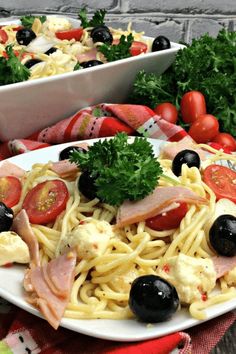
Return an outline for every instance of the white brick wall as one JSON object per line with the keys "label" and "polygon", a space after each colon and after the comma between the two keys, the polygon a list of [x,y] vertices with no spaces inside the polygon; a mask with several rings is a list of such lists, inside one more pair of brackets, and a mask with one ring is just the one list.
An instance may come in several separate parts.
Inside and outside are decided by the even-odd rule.
{"label": "white brick wall", "polygon": [[66,1],[60,0],[0,0],[0,17],[16,16],[28,13],[53,13],[68,14],[76,17],[80,8],[86,5],[90,15],[100,8],[106,8],[107,12],[106,19],[107,23],[119,27],[126,28],[127,24],[132,21],[134,29],[138,31],[145,31],[146,34],[154,37],[160,34],[167,36],[172,41],[190,41],[192,37],[197,37],[207,32],[215,36],[222,27],[230,28],[232,30],[236,30],[236,0],[191,0],[187,1],[179,0],[147,0],[102,0],[104,1],[94,0],[87,1],[75,0]]}

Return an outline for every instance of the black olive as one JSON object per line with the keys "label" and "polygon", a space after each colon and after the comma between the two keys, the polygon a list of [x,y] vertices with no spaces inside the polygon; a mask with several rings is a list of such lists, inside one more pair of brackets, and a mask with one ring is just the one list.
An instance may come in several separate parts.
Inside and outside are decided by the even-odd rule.
{"label": "black olive", "polygon": [[172,169],[173,173],[177,176],[180,176],[181,174],[181,169],[183,164],[187,164],[188,167],[195,167],[199,168],[200,166],[200,158],[197,152],[194,152],[196,151],[186,149],[179,152],[174,158],[172,162]]}
{"label": "black olive", "polygon": [[64,148],[61,152],[60,150],[59,156],[59,160],[64,160],[69,159],[72,152],[75,151],[81,152],[83,153],[87,153],[87,150],[81,147],[77,146],[71,146]]}
{"label": "black olive", "polygon": [[24,65],[29,69],[36,64],[40,63],[41,62],[43,61],[39,59],[31,59],[27,61]]}
{"label": "black olive", "polygon": [[209,234],[209,238],[211,245],[219,255],[231,257],[236,255],[236,218],[232,215],[225,214],[218,217],[214,222],[210,229]]}
{"label": "black olive", "polygon": [[7,231],[9,231],[12,225],[13,221],[13,220],[14,215],[12,209],[8,207],[2,202],[0,202],[0,232]]}
{"label": "black olive", "polygon": [[91,32],[91,37],[94,43],[99,42],[100,42],[108,44],[112,44],[113,40],[113,37],[108,27],[104,25],[105,26],[98,26],[94,28],[93,29]]}
{"label": "black olive", "polygon": [[52,54],[57,51],[57,48],[53,47],[51,47],[51,48],[44,53],[44,54],[48,55]]}
{"label": "black olive", "polygon": [[19,44],[24,45],[28,45],[32,40],[36,38],[36,34],[30,29],[24,28],[19,30],[18,30],[16,34],[16,39]]}
{"label": "black olive", "polygon": [[87,68],[103,64],[104,63],[98,60],[91,60],[89,61],[80,63],[80,66],[84,68]]}
{"label": "black olive", "polygon": [[169,49],[171,46],[169,39],[164,36],[163,36],[159,35],[161,36],[156,37],[153,42],[152,45],[152,52],[159,51],[167,49]]}
{"label": "black olive", "polygon": [[96,192],[97,194],[97,188],[95,185],[95,178],[91,177],[90,173],[88,171],[84,171],[81,175],[78,182],[78,187],[80,191],[85,197],[89,199],[93,199],[97,197]]}
{"label": "black olive", "polygon": [[129,306],[132,312],[136,315],[138,319],[144,322],[154,323],[155,322],[161,322],[169,319],[176,311],[179,306],[179,298],[175,287],[161,277],[154,275],[145,275],[137,278],[132,282],[129,298]]}

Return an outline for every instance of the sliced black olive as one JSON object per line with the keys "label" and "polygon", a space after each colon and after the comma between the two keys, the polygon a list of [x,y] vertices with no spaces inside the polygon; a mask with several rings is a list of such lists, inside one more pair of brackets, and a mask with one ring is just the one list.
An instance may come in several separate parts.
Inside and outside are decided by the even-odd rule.
{"label": "sliced black olive", "polygon": [[67,147],[61,151],[60,150],[59,156],[59,160],[64,160],[69,159],[72,152],[75,151],[81,152],[83,153],[87,153],[87,150],[81,147],[77,146],[71,146]]}
{"label": "sliced black olive", "polygon": [[93,199],[97,197],[96,192],[97,194],[97,188],[95,185],[95,178],[91,177],[90,173],[88,171],[84,171],[81,175],[78,182],[78,187],[80,191],[85,197],[89,199]]}
{"label": "sliced black olive", "polygon": [[8,207],[2,202],[0,202],[0,232],[7,231],[9,231],[12,225],[13,221],[13,220],[14,215],[12,209]]}
{"label": "sliced black olive", "polygon": [[171,46],[169,39],[164,36],[160,35],[161,36],[156,37],[153,42],[152,45],[152,52],[159,51],[167,49],[169,49]]}
{"label": "sliced black olive", "polygon": [[36,34],[33,31],[33,30],[27,28],[23,28],[23,29],[18,30],[16,34],[16,39],[19,44],[24,45],[28,45],[32,40],[36,38]]}
{"label": "sliced black olive", "polygon": [[80,63],[80,66],[83,68],[87,68],[103,64],[104,63],[98,60],[91,60],[89,61]]}
{"label": "sliced black olive", "polygon": [[181,169],[183,164],[187,164],[188,167],[195,167],[199,168],[200,166],[200,158],[197,152],[194,152],[196,151],[186,149],[179,152],[174,158],[172,162],[172,169],[173,173],[177,176],[180,176],[181,174]]}
{"label": "sliced black olive", "polygon": [[135,279],[131,286],[129,297],[129,306],[132,312],[136,315],[138,319],[144,322],[154,323],[155,322],[161,322],[169,319],[176,311],[179,305],[179,298],[175,287],[161,277],[154,275],[145,275],[139,277]]}
{"label": "sliced black olive", "polygon": [[51,48],[44,53],[44,54],[48,55],[52,54],[57,51],[57,48],[53,47],[51,47]]}
{"label": "sliced black olive", "polygon": [[39,59],[31,59],[27,61],[24,65],[29,69],[36,64],[40,63],[41,62],[43,61]]}
{"label": "sliced black olive", "polygon": [[231,257],[236,255],[236,218],[232,215],[225,214],[218,217],[214,222],[210,229],[209,234],[209,238],[211,245],[218,254],[225,256]]}
{"label": "sliced black olive", "polygon": [[91,32],[91,37],[94,43],[99,42],[110,44],[112,44],[113,40],[113,37],[108,27],[104,25],[105,26],[98,26],[94,28],[93,29]]}

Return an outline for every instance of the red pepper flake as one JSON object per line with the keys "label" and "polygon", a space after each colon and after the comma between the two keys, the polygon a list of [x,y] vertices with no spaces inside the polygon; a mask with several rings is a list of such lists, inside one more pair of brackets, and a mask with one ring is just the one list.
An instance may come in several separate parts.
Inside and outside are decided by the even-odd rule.
{"label": "red pepper flake", "polygon": [[82,219],[79,223],[79,225],[81,225],[85,224],[85,221],[83,220]]}
{"label": "red pepper flake", "polygon": [[169,273],[170,271],[170,266],[167,264],[165,264],[162,269],[163,269],[164,272]]}
{"label": "red pepper flake", "polygon": [[3,265],[3,267],[8,268],[12,267],[13,265],[13,263],[5,263],[7,264]]}
{"label": "red pepper flake", "polygon": [[202,301],[206,301],[208,297],[207,298],[207,293],[203,293],[201,297]]}
{"label": "red pepper flake", "polygon": [[197,288],[201,294],[201,297],[202,301],[207,301],[208,297],[206,292],[203,292],[203,290],[201,286],[198,286]]}

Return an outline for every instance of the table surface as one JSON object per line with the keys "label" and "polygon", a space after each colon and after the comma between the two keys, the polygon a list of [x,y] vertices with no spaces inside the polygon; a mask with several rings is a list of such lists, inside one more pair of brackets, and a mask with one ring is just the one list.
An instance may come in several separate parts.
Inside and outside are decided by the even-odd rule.
{"label": "table surface", "polygon": [[[236,320],[231,326],[217,345],[211,352],[210,354],[236,354]],[[204,353],[203,353],[201,354],[206,354]]]}

